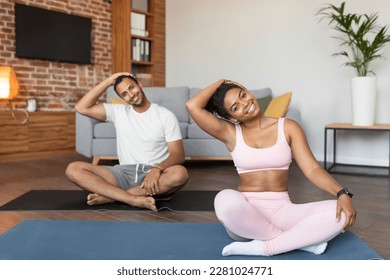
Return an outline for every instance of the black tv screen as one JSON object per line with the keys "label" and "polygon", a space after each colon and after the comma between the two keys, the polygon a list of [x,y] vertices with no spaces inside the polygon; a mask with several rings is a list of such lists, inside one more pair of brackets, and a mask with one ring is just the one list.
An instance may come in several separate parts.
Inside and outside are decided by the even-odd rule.
{"label": "black tv screen", "polygon": [[92,20],[89,18],[52,11],[15,3],[15,10],[16,57],[27,58],[83,64],[91,64],[91,43]]}

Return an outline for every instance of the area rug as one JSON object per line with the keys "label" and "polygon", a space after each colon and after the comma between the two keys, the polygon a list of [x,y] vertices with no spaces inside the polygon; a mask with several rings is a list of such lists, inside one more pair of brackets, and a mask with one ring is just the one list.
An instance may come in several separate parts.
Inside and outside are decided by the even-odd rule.
{"label": "area rug", "polygon": [[249,260],[253,259],[270,260],[355,260],[382,259],[382,257],[351,232],[341,234],[329,243],[325,253],[318,255],[301,251],[295,251],[270,257],[237,256],[223,257],[220,252],[224,246],[232,242],[221,224],[191,223],[137,222],[105,221],[32,220],[25,220],[0,236],[0,259],[5,260],[232,260]]}
{"label": "area rug", "polygon": [[[43,210],[116,210],[149,211],[151,210],[129,206],[123,203],[115,203],[92,206],[87,205],[86,201],[88,193],[81,190],[31,190],[0,207],[0,211],[20,211]],[[182,190],[175,193],[173,197],[169,199],[166,198],[156,199],[156,206],[159,211],[165,209],[173,211],[214,211],[214,198],[219,191],[186,191]]]}

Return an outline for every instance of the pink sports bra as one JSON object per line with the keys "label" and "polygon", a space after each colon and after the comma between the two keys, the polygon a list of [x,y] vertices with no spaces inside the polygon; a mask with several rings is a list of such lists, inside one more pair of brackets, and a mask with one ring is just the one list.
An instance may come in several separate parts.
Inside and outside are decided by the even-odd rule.
{"label": "pink sports bra", "polygon": [[240,125],[236,125],[236,145],[234,149],[231,153],[232,158],[235,164],[237,171],[239,174],[243,173],[268,170],[288,170],[290,164],[292,160],[291,148],[286,139],[284,131],[284,122],[285,118],[279,118],[278,123],[278,135],[276,143],[272,146],[267,148],[254,148],[247,145],[243,137]]}

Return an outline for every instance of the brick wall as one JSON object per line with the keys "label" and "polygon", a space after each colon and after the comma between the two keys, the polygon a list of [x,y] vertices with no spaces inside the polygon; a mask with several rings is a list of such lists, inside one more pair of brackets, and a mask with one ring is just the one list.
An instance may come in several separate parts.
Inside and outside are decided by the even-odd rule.
{"label": "brick wall", "polygon": [[[37,102],[37,109],[41,111],[72,111],[77,101],[96,84],[106,77],[111,74],[111,4],[104,0],[0,0],[0,65],[9,65],[13,66],[20,85],[19,95],[13,101],[14,106],[18,108],[26,108],[26,99],[35,98]],[[92,18],[92,65],[81,65],[70,63],[55,62],[33,59],[23,59],[15,56],[15,41],[14,2],[37,7]]]}

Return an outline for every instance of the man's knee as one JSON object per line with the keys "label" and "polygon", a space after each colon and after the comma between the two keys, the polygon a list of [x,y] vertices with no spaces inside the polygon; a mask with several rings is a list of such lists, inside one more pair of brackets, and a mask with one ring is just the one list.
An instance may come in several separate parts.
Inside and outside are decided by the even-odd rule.
{"label": "man's knee", "polygon": [[66,169],[65,174],[68,179],[72,181],[74,181],[77,177],[78,172],[79,172],[82,170],[85,163],[84,162],[80,162],[76,161],[69,164]]}
{"label": "man's knee", "polygon": [[183,166],[179,165],[176,165],[169,170],[169,174],[167,174],[172,182],[173,185],[178,186],[182,186],[186,184],[188,180],[189,176],[187,169]]}
{"label": "man's knee", "polygon": [[189,175],[187,169],[183,166],[180,165],[176,167],[179,169],[177,170],[178,180],[180,183],[180,185],[182,185],[186,184],[189,178]]}

